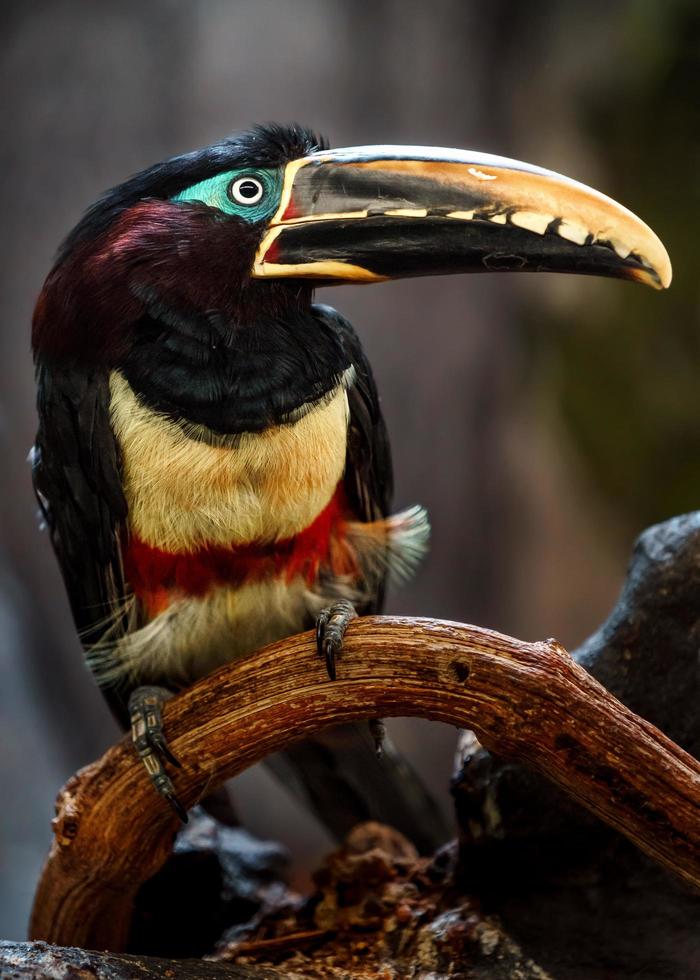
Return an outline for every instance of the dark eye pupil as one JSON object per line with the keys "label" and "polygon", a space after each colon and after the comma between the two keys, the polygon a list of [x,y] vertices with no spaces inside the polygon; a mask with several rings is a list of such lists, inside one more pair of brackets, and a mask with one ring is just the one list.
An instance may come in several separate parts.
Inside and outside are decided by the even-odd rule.
{"label": "dark eye pupil", "polygon": [[259,192],[259,187],[253,180],[247,180],[241,182],[238,187],[238,192],[241,197],[246,198],[253,198],[257,196]]}

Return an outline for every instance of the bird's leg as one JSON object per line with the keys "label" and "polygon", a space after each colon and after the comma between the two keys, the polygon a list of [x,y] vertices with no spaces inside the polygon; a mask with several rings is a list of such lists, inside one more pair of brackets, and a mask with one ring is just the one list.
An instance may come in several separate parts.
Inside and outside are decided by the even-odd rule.
{"label": "bird's leg", "polygon": [[[344,635],[349,624],[357,615],[355,608],[348,600],[339,600],[323,609],[317,617],[316,628],[317,649],[320,657],[325,660],[327,672],[331,680],[336,680],[336,659],[342,650]],[[376,718],[369,721],[369,731],[372,738],[377,758],[382,756],[386,732],[383,720]]]}
{"label": "bird's leg", "polygon": [[316,638],[318,654],[324,660],[330,680],[336,680],[336,660],[342,649],[344,634],[349,624],[357,615],[355,608],[348,600],[342,599],[321,610],[316,621]]}
{"label": "bird's leg", "polygon": [[173,766],[180,768],[181,764],[168,747],[163,730],[162,709],[163,705],[171,696],[171,692],[159,686],[140,686],[131,693],[128,703],[130,718],[132,740],[137,753],[143,764],[155,789],[169,804],[184,824],[188,822],[187,812],[175,795],[174,786],[164,767],[164,761],[170,762]]}
{"label": "bird's leg", "polygon": [[370,734],[373,740],[375,753],[378,758],[382,757],[384,753],[384,747],[387,733],[384,721],[380,718],[371,718],[368,723]]}

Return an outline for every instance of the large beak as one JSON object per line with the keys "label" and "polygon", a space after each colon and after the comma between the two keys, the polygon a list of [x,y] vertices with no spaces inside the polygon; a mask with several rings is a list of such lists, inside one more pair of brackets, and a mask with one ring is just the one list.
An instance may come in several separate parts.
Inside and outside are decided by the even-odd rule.
{"label": "large beak", "polygon": [[280,204],[257,251],[253,272],[254,277],[305,277],[327,282],[347,281],[368,282],[400,277],[478,271],[554,271],[621,277],[661,288],[669,286],[672,274],[668,253],[655,233],[629,210],[596,191],[560,175],[518,161],[467,151],[425,147],[369,146],[318,152],[286,165]]}

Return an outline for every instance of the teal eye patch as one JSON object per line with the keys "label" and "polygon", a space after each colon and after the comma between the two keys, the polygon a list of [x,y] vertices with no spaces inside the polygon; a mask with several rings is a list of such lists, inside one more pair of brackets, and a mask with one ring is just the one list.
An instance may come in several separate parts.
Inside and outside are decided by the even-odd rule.
{"label": "teal eye patch", "polygon": [[202,203],[223,213],[240,217],[251,222],[261,221],[271,216],[278,207],[282,185],[282,175],[279,169],[264,169],[244,168],[223,173],[199,182],[174,195],[171,200],[176,202],[193,203]]}

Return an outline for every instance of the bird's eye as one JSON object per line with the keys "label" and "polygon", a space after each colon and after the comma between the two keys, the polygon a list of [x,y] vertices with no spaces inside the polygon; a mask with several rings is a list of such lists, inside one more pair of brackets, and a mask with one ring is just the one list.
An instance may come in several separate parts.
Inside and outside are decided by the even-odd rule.
{"label": "bird's eye", "polygon": [[238,204],[249,205],[253,205],[259,202],[263,196],[264,190],[263,184],[257,179],[253,177],[247,176],[233,180],[229,186],[228,193],[231,199]]}

